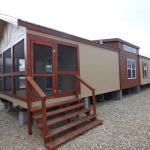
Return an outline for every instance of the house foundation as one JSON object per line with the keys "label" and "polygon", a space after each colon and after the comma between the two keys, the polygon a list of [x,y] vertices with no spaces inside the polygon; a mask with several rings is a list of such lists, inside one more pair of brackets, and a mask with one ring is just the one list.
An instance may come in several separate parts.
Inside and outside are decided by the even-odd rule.
{"label": "house foundation", "polygon": [[27,124],[28,119],[27,115],[27,111],[25,110],[19,110],[18,121],[20,127],[26,124]]}

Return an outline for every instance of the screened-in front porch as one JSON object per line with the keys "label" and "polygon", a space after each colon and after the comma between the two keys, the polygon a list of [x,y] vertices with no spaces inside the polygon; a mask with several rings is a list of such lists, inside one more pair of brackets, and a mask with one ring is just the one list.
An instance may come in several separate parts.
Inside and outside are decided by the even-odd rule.
{"label": "screened-in front porch", "polygon": [[27,85],[28,87],[25,76],[31,76],[36,82],[43,91],[44,91],[48,98],[54,98],[72,95],[74,95],[76,90],[76,84],[75,75],[79,73],[79,65],[78,50],[78,46],[76,45],[66,43],[46,38],[40,37],[33,35],[27,35],[27,39],[23,39],[17,42],[4,51],[0,55],[0,92],[7,95],[25,100],[27,99],[27,94],[30,92],[32,96],[33,100],[39,100],[39,95],[33,90],[29,91]]}
{"label": "screened-in front porch", "polygon": [[[52,43],[55,42],[49,39],[42,38],[38,40],[31,36],[31,41],[30,43],[31,47],[30,54],[32,71],[31,73],[35,80],[37,84],[38,84],[48,97],[58,97],[63,96],[70,95],[74,94],[76,89],[75,78],[75,74],[79,74],[78,59],[78,47],[73,45],[71,45],[64,43],[58,42]],[[33,93],[34,97],[38,99],[38,95],[35,93]]]}

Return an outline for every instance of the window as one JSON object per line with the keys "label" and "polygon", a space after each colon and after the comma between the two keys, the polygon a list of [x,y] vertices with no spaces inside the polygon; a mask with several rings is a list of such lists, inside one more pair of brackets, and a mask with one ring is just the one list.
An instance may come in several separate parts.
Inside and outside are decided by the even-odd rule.
{"label": "window", "polygon": [[11,77],[5,77],[4,80],[4,91],[9,94],[13,93],[12,92],[12,82]]}
{"label": "window", "polygon": [[135,54],[137,53],[137,49],[133,47],[129,46],[125,44],[123,44],[123,50],[128,51],[132,53],[136,53]]}
{"label": "window", "polygon": [[33,45],[34,55],[34,73],[37,74],[47,74],[52,73],[52,48],[48,46],[44,45],[36,44]]}
{"label": "window", "polygon": [[75,80],[76,82],[74,75],[59,75],[58,78],[58,89],[59,87],[58,91],[61,93],[66,92],[75,92],[76,88],[76,84]]}
{"label": "window", "polygon": [[[53,95],[53,81],[52,77],[35,77],[35,80],[36,82],[39,86],[44,92],[47,96],[49,96]],[[37,92],[35,96],[38,97],[39,95],[38,96]]]}
{"label": "window", "polygon": [[128,79],[136,79],[136,61],[131,59],[127,59],[127,67]]}
{"label": "window", "polygon": [[76,75],[78,70],[77,55],[77,47],[74,47],[66,45],[58,44],[57,51],[58,49],[58,55],[57,59],[58,61],[58,90],[59,94],[66,93],[71,93],[75,92],[76,88],[75,90],[76,81],[74,77],[75,73]]}
{"label": "window", "polygon": [[1,76],[0,78],[0,91],[3,91],[3,86],[2,81],[3,83],[3,78]]}
{"label": "window", "polygon": [[77,49],[78,48],[69,46],[58,44],[58,70],[61,71],[76,71],[78,70],[77,61]]}
{"label": "window", "polygon": [[2,59],[2,54],[0,54],[0,74],[4,73],[2,71],[3,67],[1,66],[3,66]]}
{"label": "window", "polygon": [[18,96],[22,98],[25,98],[26,96],[26,91],[25,74],[25,62],[24,45],[24,40],[23,39],[18,42],[19,43],[14,43],[16,44],[11,46],[1,54],[0,52],[0,91],[2,91],[6,94],[14,96]]}
{"label": "window", "polygon": [[148,76],[148,64],[145,62],[143,62],[143,78],[147,78]]}
{"label": "window", "polygon": [[24,51],[24,40],[22,40],[22,41],[18,43],[13,47],[14,57],[14,72],[18,72],[25,71],[25,66]]}
{"label": "window", "polygon": [[24,97],[25,95],[25,90],[26,86],[25,81],[25,76],[16,76],[15,79],[15,94],[18,96]]}
{"label": "window", "polygon": [[47,74],[52,73],[52,66],[51,62],[52,62],[50,58],[46,58],[45,61],[45,73]]}
{"label": "window", "polygon": [[4,59],[4,73],[11,73],[11,67],[12,63],[11,54],[11,49],[7,49],[9,50],[5,51],[3,55]]}

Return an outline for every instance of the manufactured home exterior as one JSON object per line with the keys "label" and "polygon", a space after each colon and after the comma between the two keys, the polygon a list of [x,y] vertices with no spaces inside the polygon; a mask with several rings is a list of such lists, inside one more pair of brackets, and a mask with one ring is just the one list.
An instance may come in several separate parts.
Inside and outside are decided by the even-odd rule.
{"label": "manufactured home exterior", "polygon": [[[0,97],[2,102],[6,105],[8,103],[27,109],[28,117],[28,134],[32,135],[32,121],[34,120],[41,131],[44,139],[45,146],[49,149],[55,149],[60,145],[92,128],[102,124],[101,120],[97,119],[96,112],[96,95],[109,92],[120,90],[118,52],[113,48],[98,44],[94,42],[61,32],[30,23],[3,15],[0,15],[0,72]],[[84,99],[91,96],[92,103],[92,109],[87,108],[85,104]],[[68,129],[68,132],[62,136],[56,135],[63,132]],[[69,130],[75,126],[75,130]]]}
{"label": "manufactured home exterior", "polygon": [[[21,21],[17,21],[22,25],[16,25],[2,21],[1,22],[2,27],[3,31],[2,36],[0,47],[2,59],[1,57],[1,66],[3,65],[1,74],[1,78],[2,86],[1,91],[2,91],[0,96],[5,99],[7,99],[15,103],[16,102],[23,107],[27,108],[26,101],[26,89],[25,76],[30,74],[35,77],[39,78],[39,87],[43,77],[43,83],[45,84],[46,80],[46,73],[41,73],[37,70],[43,70],[42,66],[43,64],[39,61],[37,65],[38,67],[35,74],[33,58],[34,59],[33,45],[46,45],[50,47],[54,50],[58,51],[57,48],[66,47],[66,54],[67,52],[67,47],[72,49],[72,53],[76,48],[76,57],[73,63],[78,63],[73,65],[78,65],[73,67],[77,70],[73,70],[69,67],[67,71],[66,68],[59,73],[56,67],[57,59],[52,56],[53,62],[53,66],[48,66],[53,68],[54,73],[52,78],[53,82],[53,86],[55,94],[49,96],[49,102],[63,101],[64,100],[69,99],[75,95],[69,91],[65,91],[64,93],[58,93],[58,77],[55,77],[63,74],[65,78],[64,79],[64,84],[71,81],[72,76],[76,74],[80,75],[81,77],[96,89],[96,95],[113,91],[116,91],[120,89],[119,74],[119,65],[118,54],[116,50],[112,48],[108,48],[95,43],[91,41],[86,40],[71,36],[65,37],[67,34],[62,33],[57,31],[51,30],[46,31],[44,27],[37,26],[20,20]],[[81,85],[81,90],[80,97],[82,98],[87,97],[91,95],[88,90]],[[44,55],[44,50],[37,50],[36,57]],[[69,61],[69,54],[68,56],[64,54],[64,59]],[[54,55],[55,52],[51,51],[50,53],[45,54]],[[18,66],[21,62],[19,69],[15,61],[18,61]],[[19,83],[21,84],[22,88],[18,89]],[[54,33],[50,34],[49,35],[49,31]],[[71,63],[71,58],[69,62],[65,63]],[[42,86],[45,88],[46,84]],[[72,87],[65,87],[68,88],[74,88]],[[15,67],[18,68],[15,71]],[[20,52],[18,51],[20,47]],[[44,60],[46,60],[47,55]],[[6,60],[6,65],[4,64]],[[43,32],[40,30],[44,30]],[[41,64],[41,68],[39,67]],[[36,105],[36,103],[33,104]]]}
{"label": "manufactured home exterior", "polygon": [[122,90],[136,87],[140,87],[140,76],[139,59],[139,47],[123,40],[119,39],[115,38],[117,39],[105,39],[100,41],[103,43],[103,44],[108,46],[114,48],[118,49],[119,61],[119,67],[120,85],[120,89]]}
{"label": "manufactured home exterior", "polygon": [[149,72],[150,68],[150,58],[143,56],[140,55],[140,60],[139,58],[140,62],[140,76],[141,86],[145,85],[149,85],[150,83],[150,70]]}
{"label": "manufactured home exterior", "polygon": [[[119,39],[108,39],[92,41],[75,36],[21,20],[4,15],[0,15],[0,98],[3,103],[10,103],[16,106],[20,106],[27,110],[28,122],[28,134],[32,135],[32,121],[34,120],[41,131],[44,141],[45,146],[49,149],[55,149],[60,145],[85,132],[99,125],[102,125],[102,121],[97,118],[96,111],[96,96],[99,96],[110,93],[121,99],[123,90],[134,88],[140,90],[140,86],[146,85],[150,83],[150,58],[139,55],[139,47],[123,40]],[[91,100],[92,104],[91,108],[88,108],[85,104],[86,99]]]}

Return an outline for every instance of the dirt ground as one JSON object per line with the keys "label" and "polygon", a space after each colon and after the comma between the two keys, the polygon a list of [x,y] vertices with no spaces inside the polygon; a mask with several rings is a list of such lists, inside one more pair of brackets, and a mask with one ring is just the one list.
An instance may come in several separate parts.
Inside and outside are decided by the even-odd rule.
{"label": "dirt ground", "polygon": [[[98,118],[104,120],[104,124],[93,129],[83,135],[78,137],[63,145],[58,150],[150,150],[150,89],[144,91],[139,94],[131,95],[124,98],[122,100],[116,101],[113,100],[99,103],[97,103],[97,110]],[[6,112],[0,103],[0,150],[46,150],[43,145],[43,142],[38,129],[34,129],[32,137],[27,135],[27,126],[19,127],[17,120],[17,112]]]}

